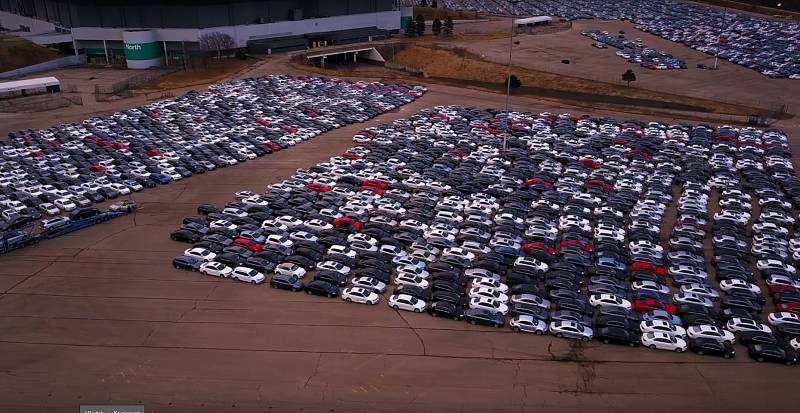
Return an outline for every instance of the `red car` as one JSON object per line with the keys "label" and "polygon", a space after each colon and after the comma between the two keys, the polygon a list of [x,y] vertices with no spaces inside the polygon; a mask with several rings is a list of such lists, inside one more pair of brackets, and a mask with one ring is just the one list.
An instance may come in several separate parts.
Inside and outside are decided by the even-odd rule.
{"label": "red car", "polygon": [[342,153],[342,157],[349,160],[357,160],[362,159],[362,157],[352,153],[347,152],[343,154]]}
{"label": "red car", "polygon": [[651,311],[656,310],[663,310],[671,314],[675,314],[677,310],[675,306],[671,304],[665,304],[655,299],[651,298],[645,298],[647,299],[635,300],[633,304],[633,309],[638,312],[642,313]]}
{"label": "red car", "polygon": [[107,168],[100,165],[94,165],[90,166],[89,170],[94,173],[105,173],[109,170]]}
{"label": "red car", "polygon": [[553,184],[544,180],[540,178],[532,178],[527,180],[526,180],[524,184],[526,187],[530,187],[536,185],[542,185],[546,188],[550,188]]}
{"label": "red car", "polygon": [[150,157],[152,157],[163,156],[163,152],[159,150],[155,149],[150,149],[152,150],[149,150],[145,153]]}
{"label": "red car", "polygon": [[549,247],[543,243],[539,242],[533,242],[531,243],[527,243],[522,246],[523,251],[526,253],[530,253],[534,251],[544,251],[550,255],[555,255],[556,249],[552,247]]}
{"label": "red car", "polygon": [[775,305],[776,312],[788,312],[800,315],[800,304],[796,303],[784,303]]}
{"label": "red car", "polygon": [[658,267],[646,262],[636,261],[629,268],[632,273],[637,271],[642,272],[649,272],[663,277],[666,273],[663,267]]}
{"label": "red car", "polygon": [[372,179],[366,179],[368,180],[364,180],[361,184],[362,187],[368,187],[382,189],[388,189],[388,183],[384,181]]}
{"label": "red car", "polygon": [[263,245],[256,242],[252,240],[244,238],[238,238],[233,241],[233,245],[240,246],[252,252],[257,252],[262,251]]}
{"label": "red car", "polygon": [[317,183],[313,183],[305,185],[305,189],[306,188],[318,193],[322,193],[326,192],[331,191],[330,187],[326,185]]}
{"label": "red car", "polygon": [[768,285],[768,291],[770,295],[778,293],[787,292],[798,292],[797,288],[793,286],[781,284],[775,284],[771,285]]}
{"label": "red car", "polygon": [[602,162],[601,162],[586,158],[582,158],[579,162],[584,166],[591,169],[594,169],[599,167],[602,166]]}
{"label": "red car", "polygon": [[361,229],[363,225],[360,221],[347,217],[343,217],[332,220],[332,224],[336,229],[351,230],[353,233]]}

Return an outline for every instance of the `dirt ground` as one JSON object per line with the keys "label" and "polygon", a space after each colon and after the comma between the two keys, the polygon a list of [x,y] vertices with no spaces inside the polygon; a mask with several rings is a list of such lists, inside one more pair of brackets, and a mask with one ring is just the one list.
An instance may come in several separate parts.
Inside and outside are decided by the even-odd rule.
{"label": "dirt ground", "polygon": [[[512,65],[623,85],[621,74],[631,68],[637,77],[634,87],[765,108],[775,107],[786,104],[790,112],[800,110],[800,81],[785,79],[770,79],[753,70],[719,59],[719,70],[704,70],[695,68],[698,62],[713,66],[714,57],[687,47],[635,29],[630,22],[592,20],[575,22],[570,30],[549,34],[518,34],[514,39],[520,43],[514,45]],[[606,30],[612,34],[624,29],[626,38],[632,39],[641,38],[646,45],[666,51],[686,61],[688,69],[665,71],[648,70],[615,55],[615,48],[599,49],[591,47],[592,40],[580,33],[589,30]],[[508,64],[508,42],[506,38],[481,42],[454,42],[458,45],[491,61]],[[562,64],[561,59],[570,59],[570,64]]]}
{"label": "dirt ground", "polygon": [[[169,240],[168,233],[201,202],[224,204],[239,189],[263,190],[268,184],[289,176],[296,168],[311,166],[350,147],[352,134],[364,126],[407,116],[425,107],[454,103],[484,107],[502,107],[503,96],[433,84],[429,93],[420,100],[365,125],[354,125],[329,133],[294,148],[236,166],[132,196],[143,207],[138,213],[0,257],[0,371],[0,412],[65,412],[84,404],[145,404],[148,412],[332,412],[450,412],[515,412],[533,409],[551,412],[648,410],[662,413],[689,406],[698,411],[741,411],[760,408],[767,399],[775,409],[786,408],[800,401],[793,384],[798,369],[753,363],[743,354],[732,360],[646,350],[525,335],[395,311],[385,306],[368,307],[217,279],[172,269],[169,262],[183,246]],[[521,98],[512,100],[512,106],[529,110],[564,110]]]}

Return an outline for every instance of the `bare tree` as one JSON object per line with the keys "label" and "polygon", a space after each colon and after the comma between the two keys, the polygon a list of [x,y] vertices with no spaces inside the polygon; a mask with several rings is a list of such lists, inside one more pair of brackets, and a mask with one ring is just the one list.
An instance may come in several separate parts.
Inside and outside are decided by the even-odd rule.
{"label": "bare tree", "polygon": [[228,34],[220,32],[212,32],[208,33],[205,33],[199,37],[199,44],[202,49],[216,51],[219,60],[221,57],[221,51],[231,49],[235,47],[234,39]]}

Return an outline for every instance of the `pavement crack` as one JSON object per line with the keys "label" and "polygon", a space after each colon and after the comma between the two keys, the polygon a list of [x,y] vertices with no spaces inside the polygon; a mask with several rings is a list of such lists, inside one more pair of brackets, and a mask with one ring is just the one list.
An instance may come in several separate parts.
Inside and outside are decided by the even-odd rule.
{"label": "pavement crack", "polygon": [[399,310],[395,310],[399,316],[404,322],[407,326],[415,335],[418,339],[422,348],[423,352],[423,356],[427,356],[427,351],[425,343],[423,339],[416,329],[412,326],[411,325]]}
{"label": "pavement crack", "polygon": [[307,388],[310,382],[318,373],[323,353],[319,353],[319,355],[315,365],[314,369],[305,382],[303,388]]}

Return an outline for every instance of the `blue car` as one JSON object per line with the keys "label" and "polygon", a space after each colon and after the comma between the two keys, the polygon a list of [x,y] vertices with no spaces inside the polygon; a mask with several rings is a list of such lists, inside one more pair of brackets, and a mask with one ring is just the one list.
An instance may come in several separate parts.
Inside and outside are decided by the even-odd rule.
{"label": "blue car", "polygon": [[643,320],[647,321],[656,320],[665,320],[677,326],[682,326],[682,321],[677,315],[669,314],[668,312],[661,310],[654,310],[643,314]]}
{"label": "blue car", "polygon": [[600,257],[597,261],[597,266],[609,267],[619,271],[624,271],[628,268],[624,263],[620,262],[613,258],[609,257]]}
{"label": "blue car", "polygon": [[168,176],[161,174],[156,173],[152,173],[149,177],[151,180],[159,184],[166,185],[164,184],[168,184],[171,182],[171,178]]}
{"label": "blue car", "polygon": [[667,295],[656,291],[640,289],[634,291],[634,300],[642,300],[648,298],[652,298],[664,304],[668,304],[671,298]]}

